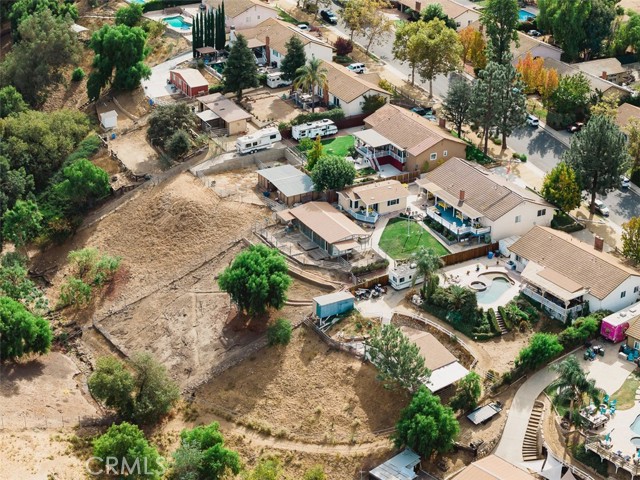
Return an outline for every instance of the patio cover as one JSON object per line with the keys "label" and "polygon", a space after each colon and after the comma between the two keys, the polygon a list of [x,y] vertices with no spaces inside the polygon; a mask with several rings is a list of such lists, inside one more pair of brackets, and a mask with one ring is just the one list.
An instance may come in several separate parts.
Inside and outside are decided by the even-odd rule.
{"label": "patio cover", "polygon": [[466,416],[474,425],[478,425],[488,420],[499,413],[502,409],[497,407],[493,404],[489,404],[479,407]]}
{"label": "patio cover", "polygon": [[355,132],[354,131],[353,135],[358,138],[366,144],[373,148],[376,148],[388,145],[393,145],[393,143],[385,137],[373,129],[364,130]]}
{"label": "patio cover", "polygon": [[196,113],[196,116],[202,120],[203,121],[207,122],[221,118],[211,110],[207,110],[200,112]]}
{"label": "patio cover", "polygon": [[353,240],[344,240],[346,241],[342,241],[334,243],[333,245],[341,252],[354,249],[357,249],[360,245],[357,241]]}
{"label": "patio cover", "polygon": [[265,43],[260,40],[256,38],[251,38],[247,39],[248,48],[252,49],[264,46],[266,46],[266,43]]}
{"label": "patio cover", "polygon": [[287,164],[281,166],[258,170],[257,174],[265,179],[284,195],[288,197],[310,193],[314,191],[314,187],[312,179],[305,173],[297,169],[292,165]]}
{"label": "patio cover", "polygon": [[200,47],[195,50],[201,54],[211,54],[216,52],[216,49],[212,47]]}
{"label": "patio cover", "polygon": [[541,288],[559,298],[567,302],[588,293],[589,290],[556,271],[550,268],[544,267],[530,260],[521,275],[523,279]]}
{"label": "patio cover", "polygon": [[469,371],[457,361],[438,369],[434,370],[425,385],[431,392],[436,392],[456,382],[467,375]]}
{"label": "patio cover", "polygon": [[428,190],[429,192],[434,194],[446,203],[454,207],[468,217],[472,219],[477,219],[485,216],[479,212],[463,202],[461,204],[458,197],[450,194],[450,193],[437,187],[437,191]]}
{"label": "patio cover", "polygon": [[542,470],[539,472],[541,476],[549,480],[561,480],[563,466],[563,463],[557,460],[551,454],[547,454],[547,459],[543,466]]}
{"label": "patio cover", "polygon": [[284,222],[290,222],[294,220],[294,218],[291,214],[289,210],[281,210],[283,211],[276,212],[276,216]]}

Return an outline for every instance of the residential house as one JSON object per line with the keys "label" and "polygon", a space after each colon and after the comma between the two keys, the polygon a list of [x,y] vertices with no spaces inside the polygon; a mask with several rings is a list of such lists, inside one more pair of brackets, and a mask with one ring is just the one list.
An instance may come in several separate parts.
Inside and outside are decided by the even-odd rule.
{"label": "residential house", "polygon": [[536,225],[548,226],[553,218],[554,207],[532,191],[522,188],[477,164],[454,157],[416,181],[426,199],[426,215],[441,225],[459,241],[468,241],[488,236],[495,241],[515,235],[523,235]]}
{"label": "residential house", "polygon": [[630,70],[622,66],[621,62],[615,58],[603,58],[574,64],[577,68],[585,73],[595,77],[599,77],[612,83],[619,85],[633,81],[633,76]]}
{"label": "residential house", "polygon": [[539,57],[545,59],[554,59],[559,61],[563,52],[560,48],[556,47],[536,38],[529,36],[522,32],[518,31],[518,46],[516,46],[514,42],[511,46],[511,50],[513,57],[512,63],[515,65],[520,58],[524,58],[529,52],[533,58]]}
{"label": "residential house", "polygon": [[442,10],[447,16],[455,21],[459,30],[475,22],[479,21],[480,15],[479,11],[457,2],[454,0],[398,0],[397,2],[400,6],[400,8],[405,7],[416,12],[420,12],[431,4],[438,4],[442,6]]}
{"label": "residential house", "polygon": [[238,35],[242,35],[247,39],[248,45],[254,52],[258,64],[266,64],[278,69],[287,51],[285,44],[292,36],[298,37],[303,43],[306,56],[309,59],[313,57],[330,62],[333,56],[333,49],[331,45],[319,39],[311,33],[303,32],[291,24],[272,18],[270,18],[251,28],[241,29],[231,29],[229,43],[233,43]]}
{"label": "residential house", "polygon": [[[537,478],[516,466],[497,456],[492,454],[474,462],[467,466],[458,474],[454,476],[454,480],[534,480]],[[557,478],[560,478],[559,473]]]}
{"label": "residential house", "polygon": [[376,480],[416,480],[418,476],[416,472],[420,465],[420,456],[407,447],[405,450],[378,466],[369,472],[369,478]]}
{"label": "residential house", "polygon": [[280,219],[297,226],[302,233],[322,250],[326,256],[335,257],[347,255],[361,250],[362,243],[371,235],[352,221],[344,214],[325,202],[312,201],[288,210],[282,211],[277,214]]}
{"label": "residential house", "polygon": [[198,111],[196,115],[201,120],[203,129],[208,130],[216,129],[221,130],[228,135],[236,135],[247,131],[247,120],[251,119],[251,114],[245,111],[232,100],[219,93],[198,97]]}
{"label": "residential house", "polygon": [[318,87],[316,93],[322,100],[325,105],[338,107],[342,109],[346,116],[350,116],[362,114],[365,100],[365,97],[377,95],[382,97],[388,102],[391,97],[391,94],[378,86],[377,83],[372,83],[365,79],[363,75],[355,73],[343,66],[323,60],[322,64],[327,70],[327,88]]}
{"label": "residential house", "polygon": [[365,130],[354,132],[356,150],[367,159],[375,170],[393,174],[397,174],[401,172],[420,172],[430,170],[451,157],[466,157],[466,143],[452,135],[448,130],[408,110],[398,106],[387,104],[369,116],[365,118]]}
{"label": "residential house", "polygon": [[[628,325],[624,332],[626,336],[626,344],[633,349],[640,350],[640,305],[635,304],[624,311],[628,313],[627,318],[624,319]],[[608,318],[607,316],[603,321]]]}
{"label": "residential house", "polygon": [[[233,0],[224,2],[225,22],[227,27],[233,27],[240,29],[252,28],[264,21],[271,18],[278,19],[278,11],[267,3],[257,0]],[[212,8],[217,8],[222,4],[224,0],[206,0],[206,4]]]}
{"label": "residential house", "polygon": [[407,207],[407,199],[411,193],[398,180],[387,180],[385,181],[349,188],[338,192],[338,204],[340,208],[347,212],[357,220],[369,223],[375,223],[381,215],[405,211]]}
{"label": "residential house", "polygon": [[202,74],[197,69],[189,68],[182,69],[170,70],[170,83],[187,96],[191,97],[195,97],[208,94],[209,83]]}
{"label": "residential house", "polygon": [[459,380],[466,376],[469,372],[464,366],[459,363],[455,356],[430,333],[425,332],[408,327],[400,327],[404,334],[414,343],[418,346],[420,353],[425,360],[425,365],[431,372],[430,376],[424,383],[427,388],[432,392],[437,392],[456,383]]}
{"label": "residential house", "polygon": [[591,85],[592,92],[600,92],[604,95],[615,95],[619,98],[625,97],[631,94],[632,92],[628,87],[624,87],[610,81],[601,77],[579,69],[577,64],[569,64],[554,58],[545,58],[544,63],[544,68],[552,68],[556,70],[559,75],[572,75],[580,73],[583,73]]}
{"label": "residential house", "polygon": [[628,103],[624,103],[617,107],[617,112],[615,122],[621,130],[625,130],[631,120],[631,119],[635,119],[640,120],[640,107],[635,106]]}
{"label": "residential house", "polygon": [[276,198],[280,202],[290,207],[297,203],[303,203],[317,199],[321,193],[315,191],[311,177],[291,165],[287,164],[281,166],[258,170],[258,185],[262,192],[268,193]]}
{"label": "residential house", "polygon": [[522,277],[521,292],[541,304],[550,315],[562,321],[566,321],[580,316],[585,304],[589,304],[589,311],[604,310],[618,311],[640,300],[640,272],[623,264],[615,257],[602,251],[603,243],[601,238],[597,237],[594,246],[582,242],[565,233],[537,225],[509,247],[511,258]]}

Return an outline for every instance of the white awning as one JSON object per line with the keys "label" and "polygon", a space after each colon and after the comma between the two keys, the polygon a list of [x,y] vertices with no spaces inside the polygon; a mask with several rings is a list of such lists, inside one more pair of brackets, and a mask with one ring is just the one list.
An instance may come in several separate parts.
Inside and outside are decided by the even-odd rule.
{"label": "white awning", "polygon": [[207,122],[221,118],[217,115],[217,114],[210,110],[204,110],[204,111],[196,113],[197,117],[201,119],[203,121]]}
{"label": "white awning", "polygon": [[372,148],[376,148],[388,145],[393,145],[393,143],[381,134],[376,131],[372,129],[367,130],[359,131],[353,133],[353,135]]}
{"label": "white awning", "polygon": [[525,281],[542,289],[556,297],[566,302],[580,297],[588,293],[588,289],[581,286],[567,278],[563,275],[537,264],[533,261],[529,261],[526,266],[521,275]]}
{"label": "white awning", "polygon": [[432,371],[430,378],[424,385],[432,392],[436,392],[456,382],[467,375],[470,372],[457,361]]}

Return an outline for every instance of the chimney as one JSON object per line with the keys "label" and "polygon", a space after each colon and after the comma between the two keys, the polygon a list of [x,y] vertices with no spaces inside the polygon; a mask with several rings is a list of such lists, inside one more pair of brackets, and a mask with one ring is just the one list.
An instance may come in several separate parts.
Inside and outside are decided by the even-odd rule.
{"label": "chimney", "polygon": [[604,245],[604,241],[602,237],[598,236],[595,236],[594,242],[594,246],[595,250],[602,252],[603,250]]}
{"label": "chimney", "polygon": [[459,193],[459,200],[461,203],[464,202],[465,198],[465,190],[460,190]]}
{"label": "chimney", "polygon": [[439,126],[444,129],[446,129],[446,119],[442,118],[439,118],[438,123],[439,121]]}
{"label": "chimney", "polygon": [[606,71],[602,71],[601,78],[607,80],[608,76]]}
{"label": "chimney", "polygon": [[229,45],[233,45],[234,44],[237,38],[234,25],[229,28]]}

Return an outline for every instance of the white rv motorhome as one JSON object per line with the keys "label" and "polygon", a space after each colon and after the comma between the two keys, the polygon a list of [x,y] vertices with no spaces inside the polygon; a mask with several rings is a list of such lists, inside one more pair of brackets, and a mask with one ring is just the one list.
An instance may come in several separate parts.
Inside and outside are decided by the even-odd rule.
{"label": "white rv motorhome", "polygon": [[272,72],[267,74],[266,79],[267,86],[271,88],[278,88],[288,86],[293,83],[289,80],[285,80],[282,76],[282,72]]}
{"label": "white rv motorhome", "polygon": [[396,290],[407,288],[412,286],[412,284],[416,285],[423,282],[424,278],[421,276],[416,278],[414,284],[414,277],[416,277],[416,269],[417,265],[414,263],[402,263],[389,270],[389,285]]}
{"label": "white rv motorhome", "polygon": [[297,140],[304,138],[315,138],[319,135],[321,137],[337,133],[338,129],[334,122],[329,119],[324,119],[297,125],[292,127],[292,137]]}
{"label": "white rv motorhome", "polygon": [[257,131],[249,135],[243,136],[238,138],[236,144],[236,149],[240,154],[251,153],[260,150],[269,148],[273,144],[281,140],[282,138],[279,130],[275,127],[269,127]]}

